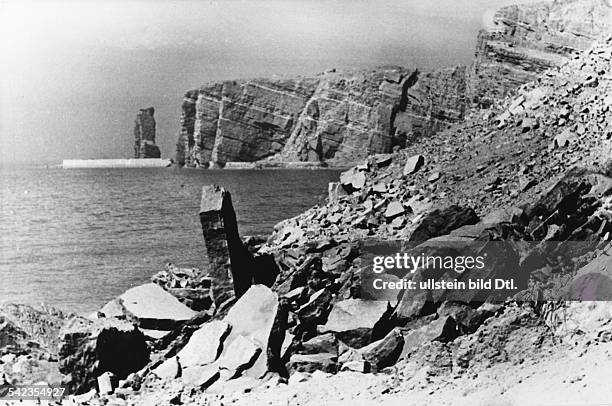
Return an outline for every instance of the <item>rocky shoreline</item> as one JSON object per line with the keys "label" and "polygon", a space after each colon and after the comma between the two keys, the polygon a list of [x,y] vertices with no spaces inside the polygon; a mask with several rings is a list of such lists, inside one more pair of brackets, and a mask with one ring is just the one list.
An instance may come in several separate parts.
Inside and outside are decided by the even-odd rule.
{"label": "rocky shoreline", "polygon": [[[610,387],[594,386],[601,372],[612,369],[612,307],[606,281],[612,281],[612,44],[609,3],[590,1],[567,1],[506,8],[495,14],[496,28],[480,35],[477,56],[470,78],[456,69],[446,73],[465,75],[461,87],[473,92],[464,106],[436,91],[450,82],[434,75],[423,81],[415,71],[394,68],[344,77],[332,71],[317,79],[277,82],[251,81],[213,85],[188,93],[183,116],[184,164],[201,167],[237,155],[275,163],[268,149],[244,152],[238,140],[226,141],[224,132],[243,125],[254,107],[241,106],[242,99],[270,103],[270,94],[290,90],[303,96],[298,104],[299,120],[278,121],[287,113],[269,105],[268,113],[258,116],[258,129],[273,138],[281,131],[286,143],[274,149],[279,157],[299,156],[306,165],[362,160],[330,185],[327,202],[279,224],[267,239],[240,237],[230,192],[216,185],[203,186],[200,213],[208,269],[185,269],[169,264],[145,285],[133,287],[89,317],[17,305],[0,305],[0,376],[5,384],[65,384],[71,394],[64,404],[161,405],[192,404],[345,404],[348,400],[370,404],[400,404],[408,396],[417,404],[474,404],[484,393],[493,405],[526,401],[520,385],[538,385],[534,375],[544,370],[560,378],[533,392],[570,397],[579,394],[590,403],[609,401]],[[486,290],[468,298],[447,290],[430,294],[402,291],[389,301],[368,300],[363,288],[368,265],[365,242],[379,246],[398,241],[414,243],[420,252],[441,253],[440,243],[452,242],[479,252],[503,243],[503,256],[482,271],[480,278],[498,278],[509,265],[521,286],[502,297]],[[353,144],[360,153],[343,155],[346,146],[365,139],[351,136],[330,147],[331,119],[323,125],[320,117],[341,112],[350,116],[343,129],[357,127],[370,144],[387,145],[380,150]],[[401,115],[409,116],[405,134],[424,131],[392,153]],[[454,278],[448,271],[438,269],[405,277],[418,282],[427,278],[443,281]],[[426,114],[414,113],[425,104],[408,102],[416,86],[429,102]],[[216,127],[207,120],[221,109],[225,114],[235,108],[232,122],[215,115]],[[364,116],[354,116],[342,106],[354,105],[360,100]],[[329,111],[319,108],[334,90],[338,97]],[[437,95],[455,108],[446,109],[428,99]],[[544,244],[561,244],[542,261]],[[588,290],[583,280],[599,280],[601,289]],[[297,96],[285,94],[287,110]],[[364,85],[356,96],[351,89],[358,82]],[[554,362],[564,365],[565,371],[554,371]],[[389,282],[403,279],[403,275],[389,275]],[[574,301],[588,293],[589,302]],[[597,365],[581,363],[596,358]]]}

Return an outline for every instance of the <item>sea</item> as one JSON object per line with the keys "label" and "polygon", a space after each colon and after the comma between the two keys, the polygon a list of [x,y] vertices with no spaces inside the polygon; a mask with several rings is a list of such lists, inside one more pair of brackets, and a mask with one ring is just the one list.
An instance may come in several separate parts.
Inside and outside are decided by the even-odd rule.
{"label": "sea", "polygon": [[3,168],[0,173],[0,301],[35,305],[48,304],[70,312],[88,314],[131,287],[145,283],[168,262],[185,267],[205,267],[202,231],[198,216],[202,185],[217,184],[230,190],[241,236],[270,234],[275,224],[323,201],[326,196],[328,182],[338,180],[339,170],[208,170],[169,168],[118,169]]}

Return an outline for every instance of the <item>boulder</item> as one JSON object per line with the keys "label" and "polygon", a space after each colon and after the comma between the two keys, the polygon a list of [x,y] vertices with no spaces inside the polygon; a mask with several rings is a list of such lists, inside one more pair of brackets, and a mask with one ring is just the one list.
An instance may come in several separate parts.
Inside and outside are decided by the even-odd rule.
{"label": "boulder", "polygon": [[217,363],[219,368],[227,370],[230,372],[229,377],[236,377],[240,376],[242,372],[252,367],[262,351],[258,344],[251,337],[239,336],[232,340],[231,342],[225,350]]}
{"label": "boulder", "polygon": [[553,143],[554,147],[557,148],[563,148],[569,146],[569,145],[577,140],[577,137],[575,133],[574,133],[569,129],[565,129],[563,132],[555,136]]}
{"label": "boulder", "polygon": [[488,303],[479,307],[477,310],[467,304],[447,301],[442,304],[436,311],[442,320],[449,316],[453,319],[452,323],[448,319],[443,334],[439,337],[441,341],[446,341],[454,339],[456,335],[453,331],[454,328],[458,334],[469,334],[475,332],[482,323],[488,318],[494,315],[499,306]]}
{"label": "boulder", "polygon": [[231,325],[226,321],[215,320],[203,325],[192,334],[188,342],[177,354],[183,367],[188,367],[198,365],[205,365],[214,362],[218,357],[223,347],[224,341],[231,331]]}
{"label": "boulder", "polygon": [[332,297],[330,291],[327,289],[323,288],[314,293],[309,299],[309,301],[299,308],[297,312],[301,324],[311,327],[324,322],[324,318],[328,314],[331,304]]}
{"label": "boulder", "polygon": [[372,330],[378,321],[382,318],[388,307],[387,302],[357,299],[349,299],[335,303],[329,315],[326,323],[318,329],[323,333],[331,332],[340,340],[353,347],[358,348],[363,346],[370,342]]}
{"label": "boulder", "polygon": [[289,370],[297,372],[313,372],[317,370],[330,373],[335,373],[338,369],[337,359],[338,359],[336,354],[326,353],[319,353],[317,354],[295,354],[290,357],[289,366]]}
{"label": "boulder", "polygon": [[166,360],[152,371],[156,376],[163,380],[169,379],[173,379],[179,376],[181,372],[181,366],[179,363],[178,357],[174,356]]}
{"label": "boulder", "polygon": [[125,311],[128,320],[136,322],[138,326],[145,329],[164,330],[171,330],[194,317],[197,313],[183,304],[176,298],[158,285],[153,283],[144,284],[130,289],[120,296],[119,300]]}
{"label": "boulder", "polygon": [[208,275],[196,268],[180,268],[171,263],[167,263],[163,270],[154,275],[151,280],[176,297],[179,301],[195,311],[201,311],[210,309],[214,303],[214,299],[212,286],[213,280]]}
{"label": "boulder", "polygon": [[366,176],[364,172],[356,168],[352,168],[347,171],[343,172],[340,176],[340,183],[347,193],[353,193],[354,191],[361,190],[365,186],[366,180]]}
{"label": "boulder", "polygon": [[134,158],[160,158],[161,154],[159,148],[155,145],[156,127],[154,116],[154,110],[153,106],[148,108],[142,109],[137,113],[134,129]]}
{"label": "boulder", "polygon": [[188,387],[195,387],[203,390],[208,388],[220,378],[221,375],[218,364],[212,364],[203,366],[201,365],[192,366],[184,369],[181,378],[182,382]]}
{"label": "boulder", "polygon": [[217,185],[207,185],[202,188],[201,204],[199,213],[209,266],[209,275],[213,278],[215,285],[215,298],[217,305],[224,302],[234,295],[239,297],[251,286],[253,277],[253,257],[243,243],[239,235],[237,221],[229,191]]}
{"label": "boulder", "polygon": [[66,324],[59,333],[60,343],[58,356],[60,372],[66,375],[64,381],[71,393],[85,393],[96,385],[97,377],[106,372],[111,372],[119,379],[124,379],[131,373],[138,371],[149,362],[149,351],[143,334],[131,323],[114,319],[101,319],[92,321],[79,317],[75,317]]}
{"label": "boulder", "polygon": [[612,243],[608,243],[606,247],[601,250],[600,254],[580,269],[564,289],[563,296],[564,300],[593,301],[608,301],[612,300]]}
{"label": "boulder", "polygon": [[302,343],[302,348],[301,353],[309,354],[322,353],[327,353],[336,354],[338,351],[338,341],[335,336],[331,333],[327,333],[312,338]]}
{"label": "boulder", "polygon": [[279,306],[278,295],[269,288],[263,285],[253,285],[234,305],[223,320],[233,327],[225,342],[222,357],[226,355],[233,341],[239,337],[248,338],[263,351],[264,356],[257,358],[255,364],[247,371],[248,376],[259,377],[269,370],[273,370],[278,367],[277,363],[280,358],[281,347],[284,339],[287,315],[284,309]]}
{"label": "boulder", "polygon": [[441,178],[441,173],[437,171],[433,173],[427,178],[428,182],[433,183],[437,181]]}
{"label": "boulder", "polygon": [[385,211],[384,215],[388,222],[399,216],[403,215],[406,211],[403,205],[398,201],[392,201],[387,207]]}
{"label": "boulder", "polygon": [[403,338],[404,342],[400,356],[403,357],[413,351],[418,349],[427,343],[433,341],[449,341],[458,336],[457,325],[453,317],[440,317],[418,328],[403,333]]}
{"label": "boulder", "polygon": [[421,155],[415,155],[408,158],[404,167],[403,172],[404,175],[409,175],[414,173],[418,171],[425,163],[425,158]]}
{"label": "boulder", "polygon": [[373,371],[379,371],[387,367],[395,364],[401,355],[404,343],[403,335],[399,329],[394,329],[382,339],[374,342],[360,349],[359,353],[372,367]]}
{"label": "boulder", "polygon": [[470,225],[478,223],[479,219],[475,211],[471,208],[467,208],[455,205],[453,205],[443,208],[434,210],[423,216],[418,224],[411,233],[409,241],[425,241],[432,238],[448,234],[453,230],[465,225]]}

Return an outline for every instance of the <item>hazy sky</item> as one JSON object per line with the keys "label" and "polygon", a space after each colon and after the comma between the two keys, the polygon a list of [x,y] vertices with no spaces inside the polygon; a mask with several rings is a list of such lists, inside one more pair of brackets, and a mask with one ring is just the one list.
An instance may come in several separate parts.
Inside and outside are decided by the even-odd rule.
{"label": "hazy sky", "polygon": [[469,63],[473,55],[476,35],[485,12],[516,1],[512,0],[325,0],[113,1],[48,1],[0,0],[0,158],[2,162],[29,161],[36,163],[58,162],[65,158],[131,157],[133,120],[138,109],[150,106],[156,107],[157,137],[163,156],[173,157],[179,125],[180,106],[184,92],[209,81],[256,76],[312,74],[331,68],[360,68],[388,64],[396,64],[427,69]]}

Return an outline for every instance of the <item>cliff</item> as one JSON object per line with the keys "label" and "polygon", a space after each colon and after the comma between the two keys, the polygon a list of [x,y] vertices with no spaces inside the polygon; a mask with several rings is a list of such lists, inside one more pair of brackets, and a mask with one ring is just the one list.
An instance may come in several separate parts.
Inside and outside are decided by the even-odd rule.
{"label": "cliff", "polygon": [[182,165],[200,167],[223,166],[228,162],[261,162],[273,165],[301,162],[317,163],[333,166],[349,166],[371,154],[384,153],[403,148],[424,136],[429,136],[464,118],[466,111],[473,107],[487,107],[503,98],[520,85],[533,80],[545,70],[563,63],[588,47],[602,33],[610,29],[612,22],[611,6],[608,0],[565,0],[507,7],[496,12],[478,36],[474,62],[469,68],[460,67],[425,73],[401,67],[388,67],[356,72],[337,72],[333,70],[311,77],[276,79],[258,79],[208,84],[186,93],[182,108],[181,127],[177,145],[177,162]]}
{"label": "cliff", "polygon": [[465,111],[465,68],[456,68],[425,74],[399,67],[385,67],[379,69],[356,72],[343,72],[329,71],[313,77],[272,80],[260,79],[214,83],[186,93],[182,108],[181,131],[177,147],[177,162],[189,166],[223,165],[232,161],[305,162],[323,162],[335,165],[346,165],[373,153],[391,152],[394,147],[403,148],[411,136],[427,135],[448,124],[462,119]]}
{"label": "cliff", "polygon": [[514,89],[523,84],[536,79],[538,75],[547,69],[564,63],[589,47],[601,34],[609,31],[612,26],[612,4],[607,0],[556,0],[527,5],[513,5],[498,10],[486,24],[486,28],[480,31],[477,41],[475,58],[471,67],[468,81],[470,101],[479,107],[487,107],[496,101],[501,100]]}
{"label": "cliff", "polygon": [[134,132],[135,143],[134,144],[134,158],[160,158],[161,154],[159,148],[155,145],[156,127],[156,123],[154,117],[154,107],[150,107],[145,109],[141,109],[138,113],[135,121]]}

